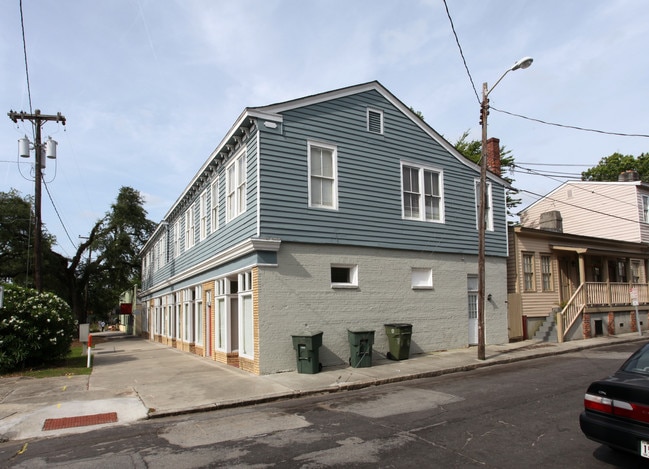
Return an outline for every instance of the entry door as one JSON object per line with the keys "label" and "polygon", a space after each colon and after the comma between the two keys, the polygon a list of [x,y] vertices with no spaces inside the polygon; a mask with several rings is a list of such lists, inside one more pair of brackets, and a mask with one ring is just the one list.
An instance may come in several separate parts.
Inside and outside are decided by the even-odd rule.
{"label": "entry door", "polygon": [[478,343],[478,277],[474,275],[469,275],[467,278],[468,302],[468,345],[477,345]]}
{"label": "entry door", "polygon": [[561,294],[560,302],[567,302],[571,297],[573,292],[572,287],[571,281],[572,273],[571,261],[568,257],[563,257],[559,259],[560,273],[560,296]]}

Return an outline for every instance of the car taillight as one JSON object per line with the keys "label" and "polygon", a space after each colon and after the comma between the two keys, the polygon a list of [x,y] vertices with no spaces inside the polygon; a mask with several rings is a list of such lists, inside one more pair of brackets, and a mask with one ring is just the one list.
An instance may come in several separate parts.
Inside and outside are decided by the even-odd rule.
{"label": "car taillight", "polygon": [[649,423],[649,406],[646,406],[619,400],[612,399],[587,393],[584,398],[585,409],[609,414],[645,423]]}

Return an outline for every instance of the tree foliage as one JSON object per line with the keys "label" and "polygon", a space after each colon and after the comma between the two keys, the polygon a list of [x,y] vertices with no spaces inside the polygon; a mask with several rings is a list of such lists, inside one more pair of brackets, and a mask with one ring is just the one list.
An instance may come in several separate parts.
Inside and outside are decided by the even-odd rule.
{"label": "tree foliage", "polygon": [[587,181],[618,181],[618,176],[625,171],[632,170],[637,171],[642,181],[649,181],[649,153],[643,153],[637,157],[630,155],[623,155],[619,153],[613,153],[612,155],[602,158],[597,165],[583,172],[582,173],[582,180]]}
{"label": "tree foliage", "polygon": [[[52,250],[55,239],[44,230],[42,246],[43,256],[43,290],[55,293],[70,304],[77,319],[82,322],[86,322],[86,311],[92,311],[101,316],[105,316],[117,306],[120,294],[138,284],[141,266],[139,252],[155,227],[154,223],[146,218],[147,213],[143,206],[143,199],[139,192],[129,187],[121,187],[116,200],[104,216],[95,223],[89,234],[79,245],[72,259],[67,259]],[[0,194],[0,278],[18,285],[33,286],[33,227],[30,222],[33,218],[31,199],[22,197],[16,190]]]}
{"label": "tree foliage", "polygon": [[[469,132],[467,129],[455,143],[454,146],[459,152],[474,163],[479,164],[482,156],[482,140],[468,140]],[[509,149],[508,151],[505,146],[501,144],[500,148],[501,170],[502,178],[512,185],[514,180],[510,175],[510,169],[514,164],[514,157]],[[521,199],[513,197],[519,192],[513,188],[507,191],[506,203],[509,215],[512,215],[512,210],[521,203]]]}
{"label": "tree foliage", "polygon": [[49,292],[40,293],[36,290],[8,284],[4,288],[4,304],[0,311],[0,370],[7,371],[26,366],[38,365],[65,357],[69,351],[74,335],[76,327],[70,306],[64,300]]}
{"label": "tree foliage", "polygon": [[146,218],[147,213],[143,206],[144,201],[139,192],[129,187],[121,187],[115,203],[111,204],[111,210],[101,219],[96,222],[86,240],[79,247],[68,268],[68,278],[75,288],[74,303],[73,307],[79,320],[85,320],[85,310],[92,311],[101,316],[105,315],[118,305],[120,294],[139,284],[141,271],[140,251],[155,227],[154,223]]}

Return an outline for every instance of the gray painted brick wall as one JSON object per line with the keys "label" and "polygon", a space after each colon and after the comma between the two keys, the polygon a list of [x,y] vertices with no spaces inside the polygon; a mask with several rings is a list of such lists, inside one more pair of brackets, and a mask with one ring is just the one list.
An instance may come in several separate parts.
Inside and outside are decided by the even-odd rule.
{"label": "gray painted brick wall", "polygon": [[[389,348],[384,329],[384,323],[401,322],[413,324],[411,354],[422,353],[464,347],[468,345],[467,274],[477,273],[477,256],[425,253],[408,251],[353,247],[283,243],[278,254],[278,267],[260,267],[259,286],[260,328],[260,362],[262,374],[295,369],[295,352],[292,348],[291,333],[320,330],[324,332],[320,358],[323,366],[347,364],[350,355],[347,329],[362,329],[375,330],[374,357],[384,356]],[[504,343],[508,340],[505,278],[506,274],[506,260],[501,258],[488,258],[487,263],[486,289],[493,297],[486,307],[486,343]],[[331,288],[330,267],[331,263],[358,265],[359,287],[351,289]],[[411,285],[411,271],[413,267],[432,267],[434,288],[430,290],[412,290]]]}

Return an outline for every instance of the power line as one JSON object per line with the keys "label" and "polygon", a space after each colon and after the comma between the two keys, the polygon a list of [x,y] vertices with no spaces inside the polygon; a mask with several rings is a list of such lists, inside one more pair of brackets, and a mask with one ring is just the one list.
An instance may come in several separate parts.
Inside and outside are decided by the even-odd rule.
{"label": "power line", "polygon": [[[546,121],[499,109],[490,104],[489,108],[501,113],[527,120],[528,120],[547,125],[563,128],[608,135],[627,137],[634,137],[649,138],[649,134],[629,133],[605,131],[597,129],[588,128],[572,125],[563,124]],[[481,103],[475,84],[469,69],[457,34],[454,25],[446,0],[443,0],[445,8],[455,40],[467,74],[472,86],[474,93],[479,104]]]}
{"label": "power line", "polygon": [[44,181],[43,180],[43,184],[57,216],[66,235],[72,246],[76,248],[77,247],[72,240],[68,231],[62,219],[50,192],[49,189],[48,184]]}
{"label": "power line", "polygon": [[549,196],[545,195],[541,195],[524,189],[520,189],[519,192],[526,193],[538,197],[538,200],[545,198],[553,202],[562,204],[582,210],[594,213],[629,222],[637,223],[638,220],[631,219],[623,217],[609,213],[603,212],[567,202],[565,200],[555,199]]}
{"label": "power line", "polygon": [[644,134],[626,133],[605,131],[601,130],[581,127],[572,125],[568,125],[550,122],[535,118],[533,118],[503,110],[495,108],[494,106],[490,106],[490,109],[512,116],[536,122],[547,125],[576,130],[597,133],[608,135],[620,136],[627,137],[636,137],[649,138],[649,134]]}
{"label": "power line", "polygon": [[446,0],[443,0],[452,31],[454,35],[456,43],[458,47],[463,63],[474,92],[479,105],[481,101],[474,82],[472,76],[470,72],[461,46],[454,25]]}
{"label": "power line", "polygon": [[509,168],[509,172],[514,172],[517,170],[522,170],[530,174],[549,177],[556,177],[567,178],[572,179],[581,177],[581,173],[562,172],[556,171],[549,171],[547,170],[542,173],[536,170],[522,166],[514,162]]}
{"label": "power line", "polygon": [[519,164],[521,164],[531,166],[554,166],[575,167],[592,167],[592,164],[568,164],[546,163],[537,163],[523,162],[519,162]]}
{"label": "power line", "polygon": [[25,29],[24,25],[23,6],[22,0],[20,0],[20,15],[21,21],[22,37],[24,57],[26,76],[29,105],[30,113],[32,113],[32,101],[31,96],[30,83],[28,63],[26,46]]}
{"label": "power line", "polygon": [[[600,193],[585,187],[581,184],[579,184],[573,181],[572,187],[574,188],[592,195],[598,196],[602,198],[614,201],[614,202],[635,207],[636,207],[636,204]],[[527,169],[531,174],[536,175],[543,176],[561,183],[567,182],[569,181],[561,181],[555,177],[549,175],[536,172],[530,169]]]}

